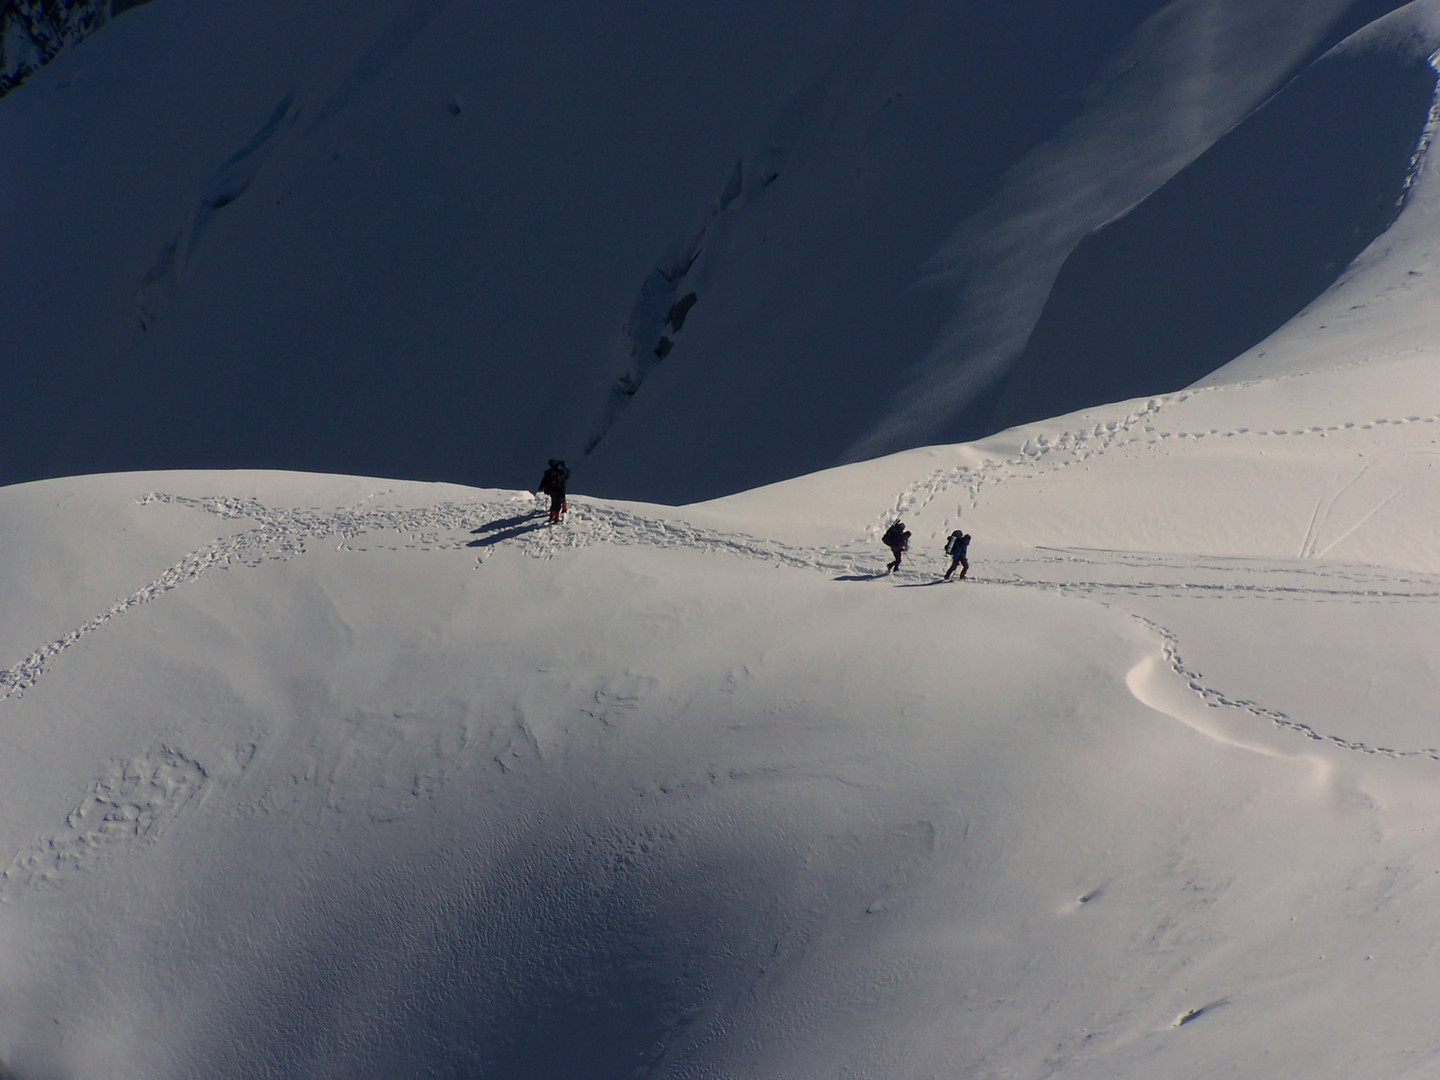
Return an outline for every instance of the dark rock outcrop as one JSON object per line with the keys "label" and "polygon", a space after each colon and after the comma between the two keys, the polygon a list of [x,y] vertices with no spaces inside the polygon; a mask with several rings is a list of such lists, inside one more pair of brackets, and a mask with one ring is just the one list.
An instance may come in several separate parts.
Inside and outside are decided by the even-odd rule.
{"label": "dark rock outcrop", "polygon": [[113,17],[149,0],[0,0],[0,97],[5,95],[63,51],[91,35]]}

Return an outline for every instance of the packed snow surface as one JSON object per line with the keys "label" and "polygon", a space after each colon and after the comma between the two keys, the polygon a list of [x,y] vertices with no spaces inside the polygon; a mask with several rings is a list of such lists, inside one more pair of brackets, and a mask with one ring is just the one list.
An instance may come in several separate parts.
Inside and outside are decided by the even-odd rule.
{"label": "packed snow surface", "polygon": [[[1440,627],[1440,390],[1431,352],[1118,404],[1021,428],[975,444],[919,450],[677,510],[573,496],[568,521],[552,529],[530,493],[279,473],[126,473],[0,489],[0,645],[10,664],[0,675],[0,1059],[18,1077],[667,1076],[1425,1076],[1440,1065],[1432,1008],[1440,753],[1433,698]],[[957,526],[973,533],[970,580],[940,583],[942,537]],[[885,577],[878,534],[898,514],[915,534],[901,572]]]}

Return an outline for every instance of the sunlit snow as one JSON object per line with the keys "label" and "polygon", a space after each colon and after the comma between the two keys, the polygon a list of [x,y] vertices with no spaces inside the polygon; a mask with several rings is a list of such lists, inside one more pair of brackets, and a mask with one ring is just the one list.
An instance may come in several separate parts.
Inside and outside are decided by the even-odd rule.
{"label": "sunlit snow", "polygon": [[[922,447],[680,507],[597,498],[578,473],[560,526],[530,491],[287,471],[113,472],[0,487],[0,1077],[152,1080],[156,1077],[1067,1077],[1428,1077],[1440,1070],[1433,1001],[1440,878],[1440,732],[1434,694],[1440,674],[1440,352],[1434,314],[1436,173],[1422,151],[1397,221],[1296,318],[1197,384],[1032,421],[974,441]],[[1372,29],[1364,47],[1424,57],[1440,45],[1440,8],[1427,1]],[[958,526],[973,534],[968,580],[944,582],[943,538]],[[914,534],[901,571],[886,576],[880,534],[898,517]],[[157,0],[102,33],[163,11]]]}

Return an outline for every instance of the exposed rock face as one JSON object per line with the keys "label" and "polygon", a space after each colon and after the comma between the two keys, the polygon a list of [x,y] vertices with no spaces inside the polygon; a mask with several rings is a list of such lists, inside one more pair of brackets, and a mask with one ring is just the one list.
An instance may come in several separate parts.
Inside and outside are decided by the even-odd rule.
{"label": "exposed rock face", "polygon": [[0,96],[3,96],[64,50],[89,36],[112,17],[149,0],[0,0]]}

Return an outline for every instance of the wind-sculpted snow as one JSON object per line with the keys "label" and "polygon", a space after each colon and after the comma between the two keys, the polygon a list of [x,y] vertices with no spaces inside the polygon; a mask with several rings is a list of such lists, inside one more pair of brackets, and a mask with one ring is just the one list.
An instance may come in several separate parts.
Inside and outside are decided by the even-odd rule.
{"label": "wind-sculpted snow", "polygon": [[1289,321],[1326,289],[1399,216],[1428,143],[1437,76],[1426,55],[1351,48],[1334,52],[1313,66],[1144,202],[1087,237],[1069,257],[995,408],[994,429],[1099,403],[1172,390],[1203,378]]}
{"label": "wind-sculpted snow", "polygon": [[[1164,627],[1141,618],[1163,641],[1162,657],[1166,667],[1205,708],[1237,711],[1242,715],[1272,724],[1275,728],[1347,751],[1398,759],[1417,758],[1440,763],[1440,747],[1405,749],[1371,745],[1363,741],[1317,731],[1312,725],[1295,719],[1278,709],[1250,700],[1232,698],[1216,688],[1206,685],[1202,674],[1187,667],[1181,655],[1179,643],[1175,635]],[[1436,581],[1428,592],[1409,594],[1406,599],[1432,601],[1440,600],[1440,581]]]}

